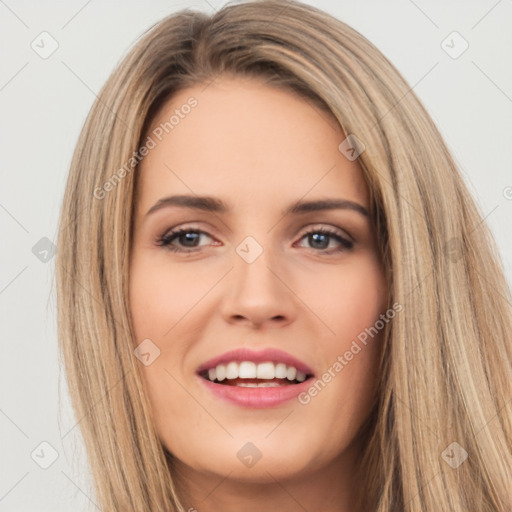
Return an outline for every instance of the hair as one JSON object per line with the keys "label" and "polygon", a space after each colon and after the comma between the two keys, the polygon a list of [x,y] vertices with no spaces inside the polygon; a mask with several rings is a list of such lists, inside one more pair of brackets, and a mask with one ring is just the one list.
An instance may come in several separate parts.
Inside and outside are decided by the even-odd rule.
{"label": "hair", "polygon": [[[135,339],[128,298],[129,269],[138,168],[126,169],[112,186],[113,171],[122,169],[143,143],[151,122],[167,100],[178,91],[225,76],[251,78],[298,95],[336,119],[345,135],[354,134],[366,147],[357,159],[371,194],[372,214],[389,289],[389,304],[399,303],[403,310],[385,327],[375,407],[364,425],[365,441],[360,466],[361,507],[378,512],[462,511],[503,512],[512,510],[512,379],[511,298],[495,243],[435,124],[404,78],[379,50],[354,29],[321,10],[296,1],[258,0],[228,5],[211,15],[186,9],[164,18],[141,37],[104,85],[85,122],[72,160],[60,216],[56,268],[59,348],[63,357],[72,401],[88,455],[100,508],[106,511],[184,511],[171,457],[160,441],[154,425],[140,362],[134,356]],[[452,450],[456,441],[469,455],[456,469],[445,461],[444,450]]]}

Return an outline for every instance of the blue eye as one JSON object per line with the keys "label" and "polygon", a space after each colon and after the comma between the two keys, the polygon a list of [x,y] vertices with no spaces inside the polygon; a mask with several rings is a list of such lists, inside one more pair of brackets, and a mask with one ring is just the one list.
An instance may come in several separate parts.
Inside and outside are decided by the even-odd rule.
{"label": "blue eye", "polygon": [[[334,252],[336,252],[353,249],[354,242],[348,239],[343,237],[336,232],[325,228],[310,230],[302,236],[302,239],[307,237],[308,241],[313,244],[313,248],[320,249],[321,251],[325,251],[329,249],[334,249]],[[330,239],[334,239],[342,246],[337,248],[329,247]]]}
{"label": "blue eye", "polygon": [[[210,239],[212,237],[203,231],[196,229],[186,228],[172,231],[165,234],[156,241],[157,245],[165,247],[168,251],[186,253],[197,252],[196,249],[200,247],[199,242],[203,234]],[[338,232],[324,228],[320,228],[311,230],[303,234],[300,240],[306,239],[312,244],[311,249],[319,249],[314,252],[340,252],[352,249],[354,245],[353,241],[340,235]],[[338,243],[340,247],[329,247],[330,243],[332,239]],[[175,240],[179,245],[174,244]]]}
{"label": "blue eye", "polygon": [[[202,235],[210,236],[203,231],[192,229],[179,229],[168,233],[158,239],[157,244],[165,247],[169,250],[175,252],[194,252],[186,249],[193,249],[198,247],[197,243]],[[185,250],[181,249],[175,245],[170,245],[177,239],[183,246]]]}

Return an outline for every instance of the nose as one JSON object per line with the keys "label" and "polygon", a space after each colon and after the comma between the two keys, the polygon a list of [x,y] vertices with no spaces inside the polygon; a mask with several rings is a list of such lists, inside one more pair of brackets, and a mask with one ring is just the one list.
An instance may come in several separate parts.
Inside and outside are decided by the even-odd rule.
{"label": "nose", "polygon": [[255,329],[276,326],[282,327],[293,322],[296,309],[294,305],[294,295],[284,273],[278,270],[278,266],[270,261],[269,252],[265,250],[253,263],[248,263],[236,254],[234,256],[234,267],[227,277],[222,301],[221,312],[225,321],[231,324],[245,325],[250,328]]}

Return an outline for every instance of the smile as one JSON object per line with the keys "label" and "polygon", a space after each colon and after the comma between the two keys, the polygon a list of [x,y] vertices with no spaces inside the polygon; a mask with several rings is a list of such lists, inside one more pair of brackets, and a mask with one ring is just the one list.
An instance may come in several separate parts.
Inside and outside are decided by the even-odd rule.
{"label": "smile", "polygon": [[206,362],[196,371],[203,385],[217,397],[240,406],[260,408],[274,406],[294,398],[309,386],[314,374],[308,366],[288,354],[277,349],[268,349],[261,352],[253,352],[244,348],[232,351]]}
{"label": "smile", "polygon": [[293,383],[299,383],[306,380],[306,374],[293,366],[282,363],[265,362],[257,364],[251,361],[244,361],[240,362],[232,361],[226,365],[222,364],[204,371],[201,375],[211,381],[228,385],[252,387],[276,387],[280,385],[289,385]]}

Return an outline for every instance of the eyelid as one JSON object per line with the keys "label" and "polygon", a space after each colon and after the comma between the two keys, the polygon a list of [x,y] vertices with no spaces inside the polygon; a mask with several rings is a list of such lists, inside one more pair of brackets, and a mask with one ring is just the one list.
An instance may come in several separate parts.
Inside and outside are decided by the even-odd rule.
{"label": "eyelid", "polygon": [[[300,238],[304,237],[309,232],[314,229],[324,230],[326,229],[334,231],[341,236],[346,236],[351,241],[355,243],[356,241],[354,237],[347,231],[336,226],[331,225],[327,223],[314,223],[304,227],[300,232],[299,237]],[[215,237],[197,225],[184,223],[185,224],[172,227],[166,230],[162,235],[158,237],[159,239],[167,237],[170,233],[183,230],[195,230],[212,238]]]}
{"label": "eyelid", "polygon": [[299,236],[301,238],[309,232],[316,229],[321,230],[326,230],[335,232],[339,236],[348,238],[351,242],[356,243],[356,239],[349,233],[345,230],[333,225],[325,223],[324,224],[320,223],[317,223],[306,226]]}
{"label": "eyelid", "polygon": [[215,241],[216,237],[203,229],[196,226],[183,225],[178,225],[178,226],[168,229],[161,235],[157,236],[156,241],[158,245],[166,245],[160,242],[162,242],[167,239],[174,237],[182,232],[196,232],[201,235],[205,235]]}
{"label": "eyelid", "polygon": [[171,233],[175,233],[181,231],[196,231],[206,235],[211,238],[215,238],[215,235],[211,235],[209,231],[215,231],[215,229],[211,226],[205,229],[200,227],[197,225],[185,223],[186,224],[179,224],[173,227],[166,229],[158,238],[160,239],[168,237]]}

